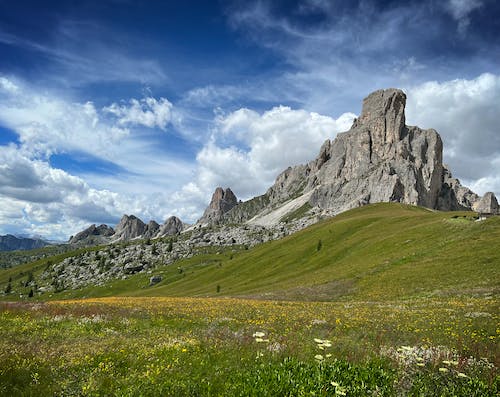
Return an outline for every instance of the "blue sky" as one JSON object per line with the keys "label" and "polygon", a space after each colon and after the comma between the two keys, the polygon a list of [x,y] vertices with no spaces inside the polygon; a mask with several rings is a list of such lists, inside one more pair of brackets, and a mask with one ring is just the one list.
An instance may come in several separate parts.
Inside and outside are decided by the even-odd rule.
{"label": "blue sky", "polygon": [[63,240],[92,223],[116,224],[123,213],[160,221],[173,214],[190,223],[198,219],[216,186],[230,187],[242,200],[264,192],[283,168],[315,158],[322,142],[349,128],[353,118],[360,112],[362,98],[375,89],[399,86],[408,94],[407,123],[438,130],[445,145],[444,157],[456,177],[480,194],[490,190],[500,195],[500,136],[496,122],[500,109],[500,5],[496,0],[390,1],[154,1],[0,1],[0,233],[36,235]]}

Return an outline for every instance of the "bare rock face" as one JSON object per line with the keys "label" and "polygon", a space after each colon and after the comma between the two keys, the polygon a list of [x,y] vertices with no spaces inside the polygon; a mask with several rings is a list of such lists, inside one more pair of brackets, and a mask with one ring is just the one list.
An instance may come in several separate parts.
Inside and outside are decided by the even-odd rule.
{"label": "bare rock face", "polygon": [[215,191],[212,196],[211,202],[198,222],[198,224],[207,224],[218,223],[222,218],[224,214],[225,214],[233,208],[238,205],[238,201],[236,197],[229,187],[225,190],[221,187],[217,187]]}
{"label": "bare rock face", "polygon": [[318,157],[308,164],[289,168],[282,173],[268,192],[272,203],[314,190],[309,202],[313,206],[341,211],[361,205],[377,202],[400,202],[434,208],[438,205],[438,196],[442,183],[443,170],[442,159],[442,141],[435,130],[423,130],[417,127],[406,126],[404,110],[407,97],[400,89],[378,90],[365,98],[361,115],[348,132],[338,134],[334,140],[328,140],[322,145]]}
{"label": "bare rock face", "polygon": [[112,240],[128,240],[142,236],[143,236],[147,229],[147,227],[140,219],[133,215],[124,215],[121,219],[119,223],[116,227],[115,233]]}
{"label": "bare rock face", "polygon": [[443,170],[443,182],[438,200],[438,209],[447,210],[469,210],[473,208],[475,203],[481,200],[479,196],[468,188],[461,185],[460,181],[452,176],[451,172],[445,166]]}
{"label": "bare rock face", "polygon": [[159,230],[156,236],[157,237],[176,235],[180,233],[184,230],[184,224],[179,218],[175,216],[172,216],[167,219],[163,225],[161,225]]}
{"label": "bare rock face", "polygon": [[487,192],[474,206],[474,210],[482,214],[492,214],[494,215],[499,214],[499,207],[498,202],[493,192]]}
{"label": "bare rock face", "polygon": [[94,223],[93,225],[71,237],[69,240],[69,244],[86,243],[98,243],[103,241],[114,234],[114,229],[104,224],[97,226]]}
{"label": "bare rock face", "polygon": [[160,228],[160,226],[156,221],[152,220],[146,225],[146,227],[144,233],[142,237],[145,238],[151,238],[155,237],[158,233]]}

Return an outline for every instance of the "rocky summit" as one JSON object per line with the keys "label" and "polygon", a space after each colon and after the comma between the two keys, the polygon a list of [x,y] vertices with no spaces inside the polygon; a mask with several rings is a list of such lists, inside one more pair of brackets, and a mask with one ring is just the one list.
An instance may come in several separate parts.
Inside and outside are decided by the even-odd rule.
{"label": "rocky summit", "polygon": [[85,243],[99,244],[106,240],[104,238],[112,236],[115,232],[112,228],[104,224],[97,226],[93,223],[91,226],[75,235],[70,237],[69,242],[70,244]]}
{"label": "rocky summit", "polygon": [[170,216],[160,228],[159,232],[157,236],[160,237],[165,236],[176,235],[180,233],[184,230],[185,226],[185,225],[179,218],[175,216]]}
{"label": "rocky summit", "polygon": [[498,214],[500,209],[498,202],[495,196],[492,192],[487,192],[474,206],[474,210],[482,214],[493,215]]}
{"label": "rocky summit", "polygon": [[235,195],[229,187],[225,190],[221,187],[217,187],[215,191],[212,196],[211,202],[198,222],[199,225],[217,223],[222,219],[224,214],[225,214],[237,205],[238,201]]}
{"label": "rocky summit", "polygon": [[364,99],[360,117],[354,121],[350,130],[340,134],[333,140],[326,140],[320,150],[318,157],[309,163],[288,168],[279,175],[274,183],[264,195],[237,206],[222,217],[230,222],[235,220],[248,221],[263,225],[275,223],[288,213],[306,205],[328,211],[333,214],[370,203],[385,202],[398,202],[442,210],[472,209],[481,198],[461,184],[442,163],[443,142],[435,130],[406,125],[405,120],[406,95],[400,89],[388,89],[374,92]]}
{"label": "rocky summit", "polygon": [[143,235],[146,231],[147,227],[142,220],[133,215],[124,215],[121,219],[119,223],[116,227],[115,233],[113,236],[113,240],[129,240]]}

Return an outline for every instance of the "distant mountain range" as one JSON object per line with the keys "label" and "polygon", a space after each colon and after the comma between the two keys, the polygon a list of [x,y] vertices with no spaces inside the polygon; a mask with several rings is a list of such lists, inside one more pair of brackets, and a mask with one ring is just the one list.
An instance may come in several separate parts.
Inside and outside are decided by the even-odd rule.
{"label": "distant mountain range", "polygon": [[37,238],[33,238],[17,237],[13,235],[8,234],[0,237],[0,251],[30,250],[44,247],[51,244],[44,240]]}

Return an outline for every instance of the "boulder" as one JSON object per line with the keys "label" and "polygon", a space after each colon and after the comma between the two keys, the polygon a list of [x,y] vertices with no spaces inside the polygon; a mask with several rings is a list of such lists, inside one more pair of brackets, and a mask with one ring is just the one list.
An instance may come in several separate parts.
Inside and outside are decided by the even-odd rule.
{"label": "boulder", "polygon": [[482,198],[475,203],[474,208],[475,211],[481,214],[495,215],[499,214],[499,207],[498,202],[495,195],[491,192],[487,192]]}
{"label": "boulder", "polygon": [[162,281],[162,277],[159,275],[155,275],[151,277],[150,278],[150,286],[154,285]]}

